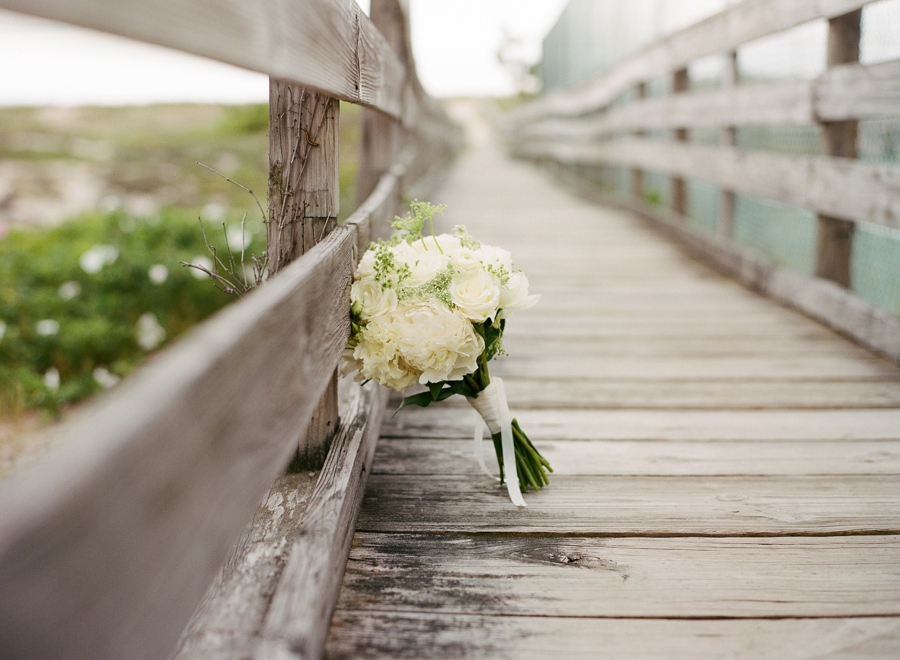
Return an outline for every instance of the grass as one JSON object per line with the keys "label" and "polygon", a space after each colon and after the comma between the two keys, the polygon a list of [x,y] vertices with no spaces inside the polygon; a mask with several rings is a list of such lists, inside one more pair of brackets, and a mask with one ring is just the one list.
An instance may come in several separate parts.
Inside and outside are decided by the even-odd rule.
{"label": "grass", "polygon": [[[250,252],[264,249],[265,229],[255,202],[246,192],[196,163],[201,162],[255,191],[265,207],[268,167],[268,107],[262,106],[169,105],[120,108],[0,108],[0,238],[0,284],[0,421],[36,410],[55,417],[68,406],[116,383],[157,350],[232,300],[178,264],[181,260],[192,261],[206,252],[197,220],[202,217],[211,241],[225,254],[222,224],[239,233],[241,220],[246,213]],[[346,218],[356,208],[355,185],[361,128],[359,107],[342,103],[340,141],[341,219]]]}

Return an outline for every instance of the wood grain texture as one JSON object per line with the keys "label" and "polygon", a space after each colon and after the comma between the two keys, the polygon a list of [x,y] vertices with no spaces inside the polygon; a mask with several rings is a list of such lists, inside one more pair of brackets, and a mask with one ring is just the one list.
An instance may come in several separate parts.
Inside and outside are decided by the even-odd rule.
{"label": "wood grain texture", "polygon": [[[900,409],[849,410],[721,410],[699,411],[665,410],[566,410],[546,409],[531,410],[513,408],[511,412],[534,441],[551,440],[806,440],[900,440]],[[471,438],[474,413],[451,407],[432,406],[426,409],[405,409],[385,421],[383,432],[384,437]]]}
{"label": "wood grain texture", "polygon": [[[648,476],[829,475],[900,474],[900,441],[864,442],[827,441],[811,442],[759,441],[713,442],[656,441],[536,441],[536,447],[550,462],[554,470],[553,476]],[[427,475],[481,475],[480,469],[473,455],[472,440],[393,438],[385,438],[379,443],[373,472],[378,474]],[[500,474],[492,447],[485,445],[484,455],[487,464],[494,474]]]}
{"label": "wood grain texture", "polygon": [[[863,408],[900,408],[900,380],[877,381],[762,379],[663,380],[591,379],[573,383],[563,378],[542,378],[530,376],[503,379],[510,406],[515,410],[584,409],[597,411],[611,409],[652,410],[805,410],[829,410]],[[467,404],[451,400],[441,405],[467,409]]]}
{"label": "wood grain texture", "polygon": [[439,660],[466,658],[489,658],[497,660],[546,660],[549,656],[577,660],[620,660],[624,658],[659,658],[701,660],[806,660],[811,657],[833,660],[847,660],[856,657],[878,660],[893,660],[900,651],[900,623],[893,617],[806,619],[749,619],[721,620],[592,618],[576,617],[495,616],[433,612],[390,612],[371,607],[358,610],[337,610],[326,656],[331,660],[388,660],[424,657]]}
{"label": "wood grain texture", "polygon": [[850,476],[728,477],[641,477],[561,476],[552,478],[552,486],[528,495],[526,510],[511,508],[505,488],[492,483],[488,476],[371,475],[359,521],[358,530],[400,533],[472,533],[611,536],[775,536],[801,534],[900,533],[900,478],[893,475]]}
{"label": "wood grain texture", "polygon": [[806,158],[755,151],[746,151],[731,147],[708,147],[644,139],[631,138],[595,144],[552,143],[533,143],[520,145],[516,150],[523,156],[539,159],[551,159],[566,164],[617,164],[654,170],[684,177],[702,180],[730,189],[804,207],[849,220],[864,221],[900,229],[900,173],[895,166],[857,162],[851,159],[830,157]]}
{"label": "wood grain texture", "polygon": [[379,433],[386,391],[374,382],[357,390],[356,401],[348,413],[348,420],[335,439],[302,521],[288,560],[272,598],[260,635],[260,641],[252,657],[262,660],[272,658],[316,658],[321,657],[332,612],[337,599],[356,520]]}
{"label": "wood grain texture", "polygon": [[295,538],[298,533],[318,476],[317,471],[282,476],[266,497],[240,540],[233,549],[182,634],[169,660],[185,660],[202,657],[208,660],[232,660],[249,657],[254,649],[262,623]]}
{"label": "wood grain texture", "polygon": [[434,613],[635,618],[851,616],[897,616],[900,612],[897,599],[900,577],[895,568],[900,556],[900,542],[896,536],[810,539],[800,538],[760,539],[604,539],[496,538],[489,537],[358,534],[351,556],[339,607],[354,610],[426,611]]}
{"label": "wood grain texture", "polygon": [[781,0],[747,0],[735,4],[719,13],[663,38],[577,89],[566,89],[549,93],[516,113],[517,120],[523,123],[547,116],[579,116],[602,108],[628,87],[656,76],[669,73],[700,57],[733,51],[749,41],[820,18],[829,18],[842,15],[868,4],[871,0],[798,0],[786,3]]}
{"label": "wood grain texture", "polygon": [[900,114],[900,61],[894,61],[865,66],[854,64],[839,65],[831,68],[814,82],[815,104],[816,115],[820,121],[839,121],[849,119],[863,119],[895,116]]}

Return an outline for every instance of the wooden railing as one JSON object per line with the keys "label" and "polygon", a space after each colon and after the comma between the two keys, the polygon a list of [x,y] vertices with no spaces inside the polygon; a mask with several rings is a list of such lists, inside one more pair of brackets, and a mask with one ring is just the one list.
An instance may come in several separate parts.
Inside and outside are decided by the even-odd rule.
{"label": "wooden railing", "polygon": [[[860,19],[865,0],[747,0],[661,40],[580,88],[555,91],[516,111],[508,137],[514,154],[563,166],[567,177],[578,166],[624,166],[632,169],[632,198],[617,201],[652,218],[715,263],[755,287],[798,307],[896,360],[900,360],[900,321],[848,292],[852,238],[856,223],[865,222],[900,229],[900,167],[857,161],[856,140],[859,119],[900,116],[900,60],[865,67],[859,64]],[[771,263],[770,259],[733,243],[735,193],[744,193],[810,209],[818,214],[815,278],[809,278]],[[827,71],[816,80],[738,84],[737,49],[747,42],[817,19],[829,19]],[[817,124],[823,129],[823,155],[812,159],[736,148],[737,126]],[[685,180],[701,180],[721,187],[717,237],[702,233],[687,225]],[[688,64],[711,55],[725,55],[726,69],[721,89],[689,92]],[[664,211],[644,203],[643,173],[647,170],[668,174],[672,179],[670,207]],[[723,135],[717,147],[689,143],[691,129],[719,127]],[[673,94],[663,98],[646,99],[647,82],[671,75]],[[672,130],[673,140],[653,140],[645,134],[658,129]],[[630,91],[633,102],[612,103]]]}
{"label": "wooden railing", "polygon": [[[405,0],[372,0],[371,21],[352,0],[274,0],[268,1],[0,0],[1,7],[101,30],[216,59],[270,75],[270,280],[153,359],[118,388],[60,429],[55,451],[39,466],[11,477],[0,492],[0,656],[13,658],[162,658],[168,655],[226,557],[292,455],[312,469],[324,464],[280,578],[264,596],[272,602],[261,628],[255,630],[253,658],[317,657],[321,655],[385,401],[381,388],[344,383],[339,411],[335,370],[349,333],[348,290],[354,264],[371,239],[386,234],[404,193],[449,159],[461,140],[460,131],[419,85],[411,56]],[[337,225],[337,99],[366,105],[360,184],[365,200],[347,222]]]}

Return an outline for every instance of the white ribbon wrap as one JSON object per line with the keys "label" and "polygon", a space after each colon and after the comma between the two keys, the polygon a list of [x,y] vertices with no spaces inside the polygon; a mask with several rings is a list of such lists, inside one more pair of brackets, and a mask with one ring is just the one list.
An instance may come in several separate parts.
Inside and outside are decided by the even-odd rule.
{"label": "white ribbon wrap", "polygon": [[494,377],[489,385],[475,398],[465,398],[478,414],[475,420],[474,439],[474,449],[476,458],[483,471],[490,476],[494,477],[484,463],[482,444],[485,424],[492,435],[500,432],[505,478],[510,499],[517,507],[525,507],[526,504],[522,496],[517,473],[513,434],[511,425],[512,419],[509,410],[502,379]]}

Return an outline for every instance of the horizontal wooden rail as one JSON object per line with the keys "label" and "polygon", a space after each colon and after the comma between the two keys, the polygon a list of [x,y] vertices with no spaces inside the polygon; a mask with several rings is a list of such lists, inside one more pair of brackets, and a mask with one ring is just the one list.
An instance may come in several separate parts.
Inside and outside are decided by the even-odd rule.
{"label": "horizontal wooden rail", "polygon": [[0,493],[0,656],[20,658],[160,658],[170,651],[226,555],[297,446],[344,347],[349,331],[348,288],[358,253],[395,212],[406,166],[401,163],[384,176],[370,198],[350,219],[260,289],[226,309],[159,356],[61,430],[57,452],[41,464],[8,480]]}
{"label": "horizontal wooden rail", "polygon": [[900,167],[865,163],[850,159],[831,157],[804,158],[757,151],[746,151],[731,147],[706,147],[674,142],[635,138],[590,144],[536,142],[519,145],[516,153],[530,158],[554,160],[566,164],[607,165],[625,165],[713,183],[725,188],[800,206],[855,221],[864,221],[900,229]]}
{"label": "horizontal wooden rail", "polygon": [[872,0],[803,0],[788,2],[781,0],[746,0],[723,11],[660,40],[583,86],[553,92],[515,113],[515,122],[527,122],[550,116],[573,117],[600,110],[624,90],[643,81],[678,70],[698,58],[732,51],[752,40],[817,19],[840,16],[868,4]]}
{"label": "horizontal wooden rail", "polygon": [[397,118],[405,117],[405,123],[415,126],[419,95],[407,93],[407,76],[403,65],[354,0],[271,0],[264,2],[249,2],[241,0],[200,0],[193,2],[166,0],[143,2],[139,0],[0,0],[0,7],[103,31],[207,57],[305,86],[339,99],[372,107]]}
{"label": "horizontal wooden rail", "polygon": [[598,115],[569,119],[548,119],[520,128],[524,138],[557,139],[595,139],[626,131],[736,125],[807,125],[817,121],[833,121],[900,116],[900,60],[870,66],[846,65],[835,67],[813,81],[787,81],[736,86],[710,91],[639,100]]}

